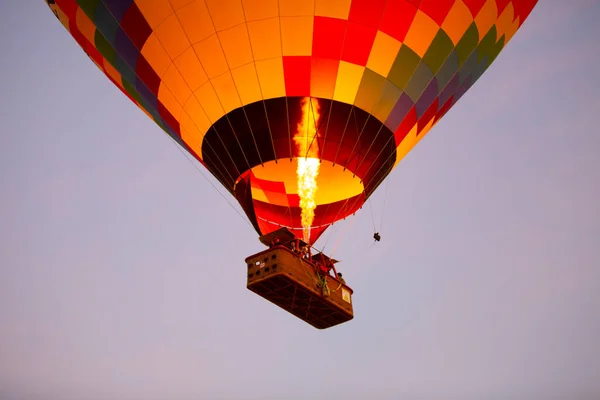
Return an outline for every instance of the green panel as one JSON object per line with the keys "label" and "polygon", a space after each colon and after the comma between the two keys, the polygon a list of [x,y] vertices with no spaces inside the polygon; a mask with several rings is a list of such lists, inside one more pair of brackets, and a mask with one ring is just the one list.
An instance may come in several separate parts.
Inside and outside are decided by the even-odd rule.
{"label": "green panel", "polygon": [[386,79],[382,76],[367,68],[366,67],[360,85],[358,89],[354,104],[358,107],[368,112],[370,112],[373,107],[375,107],[381,95]]}
{"label": "green panel", "polygon": [[457,52],[459,67],[468,59],[470,55],[478,45],[479,37],[478,31],[474,21],[467,30],[456,46],[456,54]]}
{"label": "green panel", "polygon": [[434,74],[436,74],[448,56],[454,48],[454,44],[446,33],[441,29],[440,29],[431,44],[423,58],[423,61],[427,64]]}
{"label": "green panel", "polygon": [[452,51],[436,75],[437,80],[440,91],[446,86],[457,72],[458,70],[458,58],[455,51]]}
{"label": "green panel", "polygon": [[478,46],[478,62],[481,62],[483,58],[487,55],[489,56],[494,50],[496,39],[496,28],[494,24],[492,27],[482,39]]}
{"label": "green panel", "polygon": [[428,66],[423,62],[421,62],[415,71],[413,75],[405,89],[405,93],[410,97],[412,101],[416,104],[419,98],[430,82],[434,76]]}
{"label": "green panel", "polygon": [[121,74],[122,78],[130,83],[134,84],[136,82],[137,78],[135,71],[117,54],[114,61],[113,65],[117,71]]}
{"label": "green panel", "polygon": [[119,26],[117,21],[102,3],[98,3],[95,11],[94,18],[94,22],[97,28],[104,36],[109,43],[114,44],[114,43]]}
{"label": "green panel", "polygon": [[402,45],[396,58],[388,75],[389,80],[400,89],[404,89],[408,83],[411,77],[421,60],[419,56],[407,46]]}
{"label": "green panel", "polygon": [[402,93],[402,90],[397,87],[391,82],[386,80],[382,91],[380,100],[376,106],[371,113],[374,116],[381,121],[386,121],[392,110],[396,104]]}
{"label": "green panel", "polygon": [[494,25],[488,32],[479,44],[478,49],[479,58],[478,61],[482,61],[483,57],[487,56],[488,66],[489,66],[502,50],[504,43],[504,35],[498,41],[496,40],[497,34],[496,26]]}
{"label": "green panel", "polygon": [[108,42],[102,33],[98,30],[96,30],[94,40],[96,49],[102,54],[104,58],[108,61],[114,66],[115,56],[116,58],[116,52],[111,43]]}
{"label": "green panel", "polygon": [[95,20],[95,12],[99,2],[99,0],[76,0],[77,3],[87,16],[93,21]]}
{"label": "green panel", "polygon": [[121,80],[124,88],[127,93],[139,103],[141,104],[142,103],[142,99],[141,97],[135,88],[132,84],[125,80]]}

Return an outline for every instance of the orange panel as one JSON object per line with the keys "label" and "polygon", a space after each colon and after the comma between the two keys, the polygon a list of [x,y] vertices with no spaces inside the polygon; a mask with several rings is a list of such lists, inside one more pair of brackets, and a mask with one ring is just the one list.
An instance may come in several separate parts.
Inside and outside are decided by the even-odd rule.
{"label": "orange panel", "polygon": [[231,71],[234,81],[241,99],[242,104],[246,105],[262,99],[261,91],[254,62],[235,69]]}
{"label": "orange panel", "polygon": [[191,45],[176,15],[172,14],[156,29],[154,30],[154,34],[156,35],[171,59],[174,60],[190,47]]}
{"label": "orange panel", "polygon": [[218,31],[224,30],[240,24],[245,21],[245,18],[241,0],[204,0],[208,6],[215,28]]}
{"label": "orange panel", "polygon": [[428,16],[424,13],[418,10],[409,29],[404,41],[405,44],[422,58],[428,49],[439,29],[438,25]]}
{"label": "orange panel", "polygon": [[297,17],[281,17],[281,31],[283,54],[285,56],[306,56],[311,55],[312,47],[314,17],[310,16],[301,16]]}
{"label": "orange panel", "polygon": [[170,15],[173,13],[173,9],[170,3],[161,1],[151,0],[134,0],[140,11],[150,26],[150,27],[154,29],[161,23]]}
{"label": "orange panel", "polygon": [[281,36],[279,18],[272,18],[259,21],[247,22],[253,54],[255,60],[259,60],[282,56],[281,51],[282,51],[280,38]]}
{"label": "orange panel", "polygon": [[474,21],[470,11],[462,0],[456,0],[454,4],[450,10],[448,15],[442,24],[442,28],[456,46],[470,25]]}
{"label": "orange panel", "polygon": [[314,0],[279,0],[279,16],[313,16],[315,8]]}
{"label": "orange panel", "polygon": [[213,78],[218,76],[224,73],[229,69],[218,38],[216,34],[213,35],[194,46],[197,55],[208,77]]}
{"label": "orange panel", "polygon": [[190,48],[177,58],[174,62],[180,72],[187,83],[191,90],[195,90],[208,81],[208,79],[204,70],[193,48]]}
{"label": "orange panel", "polygon": [[162,76],[166,70],[172,62],[169,56],[160,42],[153,32],[148,38],[145,43],[141,51],[141,53],[150,65],[159,76]]}
{"label": "orange panel", "polygon": [[316,0],[315,5],[315,16],[321,16],[342,19],[347,20],[349,13],[351,4],[351,0]]}
{"label": "orange panel", "polygon": [[253,55],[251,50],[247,27],[245,23],[243,23],[235,27],[222,31],[218,33],[222,48],[230,69],[232,69],[249,63],[253,61]]}
{"label": "orange panel", "polygon": [[83,35],[91,44],[95,44],[95,36],[96,28],[94,24],[85,13],[81,8],[78,8],[76,14],[76,23],[79,30]]}
{"label": "orange panel", "polygon": [[381,75],[387,77],[390,70],[401,47],[401,43],[396,39],[380,31],[378,31],[375,38],[372,49],[367,62],[367,67],[372,70]]}
{"label": "orange panel", "polygon": [[475,18],[475,23],[477,27],[479,34],[479,40],[482,40],[493,25],[497,18],[497,14],[498,10],[497,7],[496,0],[487,0],[486,2]]}
{"label": "orange panel", "polygon": [[256,61],[256,67],[261,88],[264,99],[280,97],[285,95],[285,83],[282,58],[276,58],[274,59]]}
{"label": "orange panel", "polygon": [[187,36],[192,44],[195,44],[205,39],[215,32],[212,20],[207,7],[204,1],[195,1],[187,6],[177,11],[177,15]]}
{"label": "orange panel", "polygon": [[242,0],[246,21],[260,20],[279,16],[278,9],[279,9],[278,0]]}

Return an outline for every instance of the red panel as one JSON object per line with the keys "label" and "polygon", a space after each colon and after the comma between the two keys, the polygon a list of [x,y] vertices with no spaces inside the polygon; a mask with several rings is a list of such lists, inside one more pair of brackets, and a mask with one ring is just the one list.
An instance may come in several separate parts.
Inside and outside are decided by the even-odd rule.
{"label": "red panel", "polygon": [[121,26],[124,31],[131,40],[137,49],[141,49],[152,32],[152,28],[150,27],[141,13],[135,2],[134,1],[124,14],[121,22]]}
{"label": "red panel", "polygon": [[284,75],[286,88],[286,96],[310,96],[310,80],[311,58],[310,56],[287,56],[283,58]]}
{"label": "red panel", "polygon": [[536,4],[538,0],[525,0],[517,1],[513,0],[513,5],[515,12],[515,18],[519,17],[521,25],[529,15],[533,8]]}
{"label": "red panel", "polygon": [[320,17],[316,16],[314,20],[313,44],[312,55],[316,57],[340,59],[342,50],[347,21],[341,19],[324,17]]}
{"label": "red panel", "polygon": [[498,10],[498,16],[502,15],[501,14],[509,3],[510,3],[511,0],[496,0],[496,2]]}
{"label": "red panel", "polygon": [[438,110],[438,99],[436,98],[435,100],[425,112],[421,117],[418,122],[417,131],[417,136],[420,134],[423,129],[435,116]]}
{"label": "red panel", "polygon": [[159,114],[163,120],[174,132],[180,136],[181,135],[180,130],[180,125],[179,123],[161,102],[159,100],[158,105],[158,110]]}
{"label": "red panel", "polygon": [[365,66],[371,51],[376,34],[377,29],[364,26],[353,22],[349,22],[348,25],[345,42],[342,54],[342,60],[359,65]]}
{"label": "red panel", "polygon": [[454,96],[451,96],[436,114],[435,121],[437,121],[443,117],[449,110],[452,107],[454,99]]}
{"label": "red panel", "polygon": [[97,63],[101,66],[103,66],[104,61],[104,57],[102,55],[94,46],[94,45],[88,42],[85,49],[88,55]]}
{"label": "red panel", "polygon": [[430,17],[440,26],[441,26],[449,12],[456,0],[422,0],[420,7],[421,11],[422,11]]}
{"label": "red panel", "polygon": [[373,28],[378,28],[380,24],[382,15],[385,8],[386,0],[353,0],[350,9],[348,20],[354,22]]}
{"label": "red panel", "polygon": [[251,179],[252,186],[257,186],[261,189],[267,191],[281,193],[286,193],[284,183],[275,181],[263,180],[259,178],[252,174]]}
{"label": "red panel", "polygon": [[402,141],[414,126],[417,122],[416,115],[416,108],[413,106],[402,122],[394,133],[395,140],[396,144],[396,147],[399,146]]}
{"label": "red panel", "polygon": [[136,65],[136,74],[141,80],[155,96],[158,96],[158,92],[160,85],[161,80],[154,70],[140,53]]}
{"label": "red panel", "polygon": [[69,20],[69,30],[71,34],[78,44],[85,50],[86,46],[89,42],[85,36],[81,33],[76,24],[76,20],[74,18],[73,20]]}
{"label": "red panel", "polygon": [[389,1],[386,8],[381,24],[380,30],[385,33],[395,38],[400,41],[404,41],[405,37],[417,11],[417,7],[406,0],[401,0],[399,1]]}
{"label": "red panel", "polygon": [[339,59],[329,59],[312,57],[311,73],[312,93],[315,94],[315,88],[318,93],[329,93],[333,97],[339,65]]}
{"label": "red panel", "polygon": [[473,17],[475,17],[479,12],[485,3],[486,0],[462,0],[471,12]]}
{"label": "red panel", "polygon": [[56,5],[65,13],[69,20],[75,20],[76,16],[76,12],[78,8],[78,6],[75,0],[55,0]]}

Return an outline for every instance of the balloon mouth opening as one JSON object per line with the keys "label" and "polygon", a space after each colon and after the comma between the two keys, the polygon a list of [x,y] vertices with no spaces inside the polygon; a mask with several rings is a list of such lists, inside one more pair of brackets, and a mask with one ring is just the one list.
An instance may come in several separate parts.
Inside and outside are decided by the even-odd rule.
{"label": "balloon mouth opening", "polygon": [[[238,182],[249,175],[252,199],[274,205],[296,208],[300,207],[298,181],[296,172],[299,164],[299,158],[295,157],[291,159],[279,159],[277,162],[273,160],[257,166],[246,172],[239,178]],[[316,183],[318,187],[314,200],[317,207],[349,200],[364,192],[364,187],[361,179],[348,169],[339,164],[334,164],[324,160],[320,164]],[[345,216],[340,215],[340,219]]]}
{"label": "balloon mouth opening", "polygon": [[[286,227],[298,237],[303,239],[304,229],[302,222],[302,212],[298,190],[297,170],[299,163],[297,157],[266,162],[262,165],[258,165],[247,171],[238,178],[236,185],[243,180],[249,188],[258,229],[264,234],[280,227]],[[317,179],[318,190],[315,194],[315,218],[311,224],[310,235],[310,242],[315,242],[326,227],[349,216],[363,205],[365,188],[361,179],[350,170],[341,165],[324,160],[320,164],[319,173]]]}

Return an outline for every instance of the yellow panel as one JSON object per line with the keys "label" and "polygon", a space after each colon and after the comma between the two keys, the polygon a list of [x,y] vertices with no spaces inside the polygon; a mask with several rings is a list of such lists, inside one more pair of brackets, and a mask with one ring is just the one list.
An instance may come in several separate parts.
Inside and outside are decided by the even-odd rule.
{"label": "yellow panel", "polygon": [[204,0],[207,4],[216,30],[219,31],[235,26],[245,21],[245,19],[241,0]]}
{"label": "yellow panel", "polygon": [[514,11],[512,3],[509,3],[501,14],[496,22],[497,34],[498,39],[504,35],[505,35],[505,44],[512,37],[518,27],[519,26],[513,23]]}
{"label": "yellow panel", "polygon": [[400,49],[401,43],[397,40],[386,34],[378,30],[367,64],[367,67],[377,73],[385,77],[387,77],[390,70]]}
{"label": "yellow panel", "polygon": [[180,55],[191,46],[191,45],[175,13],[173,14],[165,20],[154,32],[172,60],[176,59]]}
{"label": "yellow panel", "polygon": [[339,66],[335,89],[334,96],[334,100],[340,101],[349,104],[353,104],[362,78],[365,67],[353,64],[343,61],[341,61]]}
{"label": "yellow panel", "polygon": [[207,75],[211,79],[222,74],[228,70],[228,66],[219,41],[217,35],[213,33],[213,35],[194,46],[197,55]]}
{"label": "yellow panel", "polygon": [[314,0],[279,0],[279,12],[280,16],[313,16],[315,8]]}
{"label": "yellow panel", "polygon": [[166,85],[166,86],[181,105],[185,104],[185,103],[191,95],[192,93],[189,87],[181,74],[178,70],[175,64],[172,64],[165,73],[162,78],[161,85]]}
{"label": "yellow panel", "polygon": [[192,44],[197,43],[206,38],[215,32],[213,24],[207,7],[204,1],[194,1],[194,2],[183,8],[177,11],[177,15],[182,25],[184,30]]}
{"label": "yellow panel", "polygon": [[192,120],[194,124],[201,134],[204,135],[212,125],[207,116],[206,113],[198,101],[195,96],[191,96],[185,104],[184,109],[184,114],[187,114]]}
{"label": "yellow panel", "polygon": [[193,2],[195,2],[195,0],[169,0],[175,10],[178,10],[183,7]]}
{"label": "yellow panel", "polygon": [[113,79],[122,87],[122,78],[119,72],[105,59],[104,58],[103,65],[104,69],[107,75],[108,75]]}
{"label": "yellow panel", "polygon": [[479,40],[481,41],[485,36],[492,26],[497,18],[497,7],[496,0],[487,0],[486,2],[475,18],[475,23],[477,27],[479,34]]}
{"label": "yellow panel", "polygon": [[267,203],[269,203],[269,201],[267,197],[266,196],[265,192],[261,189],[253,186],[251,194],[252,194],[252,198],[255,200],[261,201]]}
{"label": "yellow panel", "polygon": [[207,82],[208,79],[204,70],[193,48],[189,48],[180,56],[174,61],[175,64],[190,88],[194,90],[198,89],[202,85]]}
{"label": "yellow panel", "polygon": [[140,11],[152,29],[154,29],[170,15],[174,12],[169,2],[150,0],[134,0]]}
{"label": "yellow panel", "polygon": [[256,61],[256,67],[261,88],[263,97],[265,99],[280,97],[285,96],[285,84],[282,58],[277,58],[273,59]]}
{"label": "yellow panel", "polygon": [[231,74],[228,72],[216,78],[212,79],[213,86],[217,94],[226,113],[227,113],[241,106],[239,95]]}
{"label": "yellow panel", "polygon": [[468,7],[464,4],[462,0],[456,0],[449,13],[441,26],[442,28],[452,41],[455,46],[458,43],[466,31],[473,21],[473,17]]}
{"label": "yellow panel", "polygon": [[426,52],[438,31],[439,28],[435,21],[421,11],[418,10],[410,27],[405,39],[404,44],[416,53],[422,58]]}
{"label": "yellow panel", "polygon": [[315,16],[321,16],[341,19],[348,20],[349,12],[351,4],[351,0],[316,0],[315,7]]}
{"label": "yellow panel", "polygon": [[242,0],[246,21],[260,20],[278,16],[278,0]]}
{"label": "yellow panel", "polygon": [[165,82],[161,82],[158,93],[158,99],[175,118],[179,120],[182,109],[181,105],[174,96],[164,83]]}
{"label": "yellow panel", "polygon": [[208,82],[195,92],[195,95],[199,103],[206,113],[211,123],[215,122],[221,117],[225,114],[214,89],[211,82]]}
{"label": "yellow panel", "polygon": [[426,126],[422,130],[417,137],[417,123],[414,126],[398,146],[397,148],[396,159],[394,169],[398,164],[408,153],[428,132],[434,124],[435,118],[432,118]]}
{"label": "yellow panel", "polygon": [[313,26],[314,16],[300,16],[298,17],[281,17],[281,32],[283,51],[283,56],[304,56],[311,55],[312,50]]}
{"label": "yellow panel", "polygon": [[150,65],[159,76],[162,76],[166,70],[172,62],[170,58],[154,33],[152,33],[147,40],[142,48],[141,53]]}
{"label": "yellow panel", "polygon": [[281,57],[281,43],[280,38],[281,36],[279,24],[279,18],[271,18],[259,21],[248,22],[248,27],[253,54],[255,60],[259,60],[277,57]]}
{"label": "yellow panel", "polygon": [[230,69],[238,67],[249,63],[253,61],[253,57],[250,45],[247,28],[245,22],[235,27],[219,32],[218,34],[226,59]]}
{"label": "yellow panel", "polygon": [[93,45],[95,44],[95,36],[96,28],[94,24],[85,13],[81,8],[78,8],[76,14],[76,23],[79,30],[88,41]]}
{"label": "yellow panel", "polygon": [[253,63],[231,70],[231,72],[236,86],[242,102],[245,105],[258,101],[262,99],[259,82],[255,68],[255,64]]}

